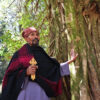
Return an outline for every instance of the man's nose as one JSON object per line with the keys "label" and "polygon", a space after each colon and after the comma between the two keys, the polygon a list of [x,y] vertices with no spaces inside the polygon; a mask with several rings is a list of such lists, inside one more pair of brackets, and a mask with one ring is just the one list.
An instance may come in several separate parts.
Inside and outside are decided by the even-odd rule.
{"label": "man's nose", "polygon": [[36,35],[33,37],[38,38],[38,36]]}

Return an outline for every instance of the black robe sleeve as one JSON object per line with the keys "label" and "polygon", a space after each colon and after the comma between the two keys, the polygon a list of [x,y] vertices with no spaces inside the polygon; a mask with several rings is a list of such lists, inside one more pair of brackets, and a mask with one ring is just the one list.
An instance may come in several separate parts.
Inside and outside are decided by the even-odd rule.
{"label": "black robe sleeve", "polygon": [[18,57],[18,52],[16,52],[13,56],[8,66],[3,79],[2,88],[1,100],[17,100],[17,97],[21,89],[22,84],[25,78],[26,73],[26,69],[24,68],[23,67],[19,62]]}

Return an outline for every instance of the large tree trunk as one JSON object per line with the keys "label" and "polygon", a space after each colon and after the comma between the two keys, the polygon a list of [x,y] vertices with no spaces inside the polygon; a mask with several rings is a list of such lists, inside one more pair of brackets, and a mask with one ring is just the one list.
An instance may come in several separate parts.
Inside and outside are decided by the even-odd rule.
{"label": "large tree trunk", "polygon": [[[79,53],[80,59],[79,58],[80,65],[79,63],[80,68],[78,69],[81,69],[82,67],[82,73],[80,73],[81,71],[77,71],[78,76],[79,75],[82,74],[83,76],[84,77],[77,76],[77,78],[80,78],[79,86],[80,85],[78,92],[77,90],[77,94],[79,94],[78,98],[76,94],[75,93],[75,98],[81,100],[100,100],[100,7],[100,3],[96,3],[98,2],[92,0],[92,2],[89,0],[80,1],[78,0],[73,0],[75,13],[74,12],[75,17],[76,31],[77,29],[76,37],[78,36],[78,39],[76,38],[78,47],[76,47]],[[80,95],[79,93],[80,90]]]}

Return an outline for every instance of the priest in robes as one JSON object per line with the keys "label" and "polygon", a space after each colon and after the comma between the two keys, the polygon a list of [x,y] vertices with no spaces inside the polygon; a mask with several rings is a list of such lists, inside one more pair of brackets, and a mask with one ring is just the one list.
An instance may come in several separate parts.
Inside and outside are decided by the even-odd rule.
{"label": "priest in robes", "polygon": [[[58,64],[60,63],[55,59],[48,56],[48,55],[40,45],[39,47],[39,42],[40,38],[39,33],[34,27],[31,27],[24,29],[22,33],[23,38],[25,39],[27,43],[20,48],[20,49],[15,52],[8,66],[3,79],[2,87],[2,91],[1,100],[50,100],[51,97],[55,97],[61,94],[62,92],[62,83],[61,78],[66,75],[68,75],[70,74],[69,69],[69,64],[75,60],[77,60],[76,59],[78,55],[76,55],[70,60],[63,63]],[[32,63],[33,60],[33,65]],[[34,63],[35,61],[35,65]]]}

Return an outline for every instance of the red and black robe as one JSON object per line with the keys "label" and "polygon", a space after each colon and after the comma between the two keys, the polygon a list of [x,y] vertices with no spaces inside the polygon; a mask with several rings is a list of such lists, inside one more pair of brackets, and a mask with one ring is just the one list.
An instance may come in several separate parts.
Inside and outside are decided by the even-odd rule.
{"label": "red and black robe", "polygon": [[[29,61],[34,57],[37,62],[38,66],[38,68],[36,72],[36,80],[35,78],[34,82],[37,82],[44,90],[48,96],[49,97],[54,97],[62,93],[61,82],[60,68],[60,64],[54,59],[50,58],[43,49],[39,46],[31,46],[28,44],[26,44],[16,52],[15,53],[12,58],[9,64],[3,79],[3,84],[1,100],[17,100],[18,95],[21,89],[22,84],[24,81],[26,74],[26,70],[29,65]],[[30,80],[32,81],[31,78]]]}

